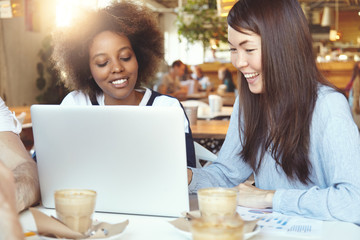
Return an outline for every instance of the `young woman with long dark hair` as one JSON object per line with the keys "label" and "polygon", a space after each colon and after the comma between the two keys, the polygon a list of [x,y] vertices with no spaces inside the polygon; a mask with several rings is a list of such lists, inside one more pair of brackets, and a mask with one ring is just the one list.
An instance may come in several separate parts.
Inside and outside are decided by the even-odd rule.
{"label": "young woman with long dark hair", "polygon": [[[290,215],[298,215],[325,220],[340,220],[360,224],[360,143],[359,132],[352,118],[346,98],[322,76],[317,68],[312,48],[312,40],[307,21],[297,0],[239,0],[230,11],[228,17],[228,38],[232,63],[239,71],[240,78],[239,96],[236,100],[227,135],[216,162],[205,168],[188,170],[190,192],[195,192],[201,188],[214,186],[233,187],[237,186],[240,192],[238,203],[246,207],[271,208],[277,212]],[[254,173],[255,186],[243,182]]]}

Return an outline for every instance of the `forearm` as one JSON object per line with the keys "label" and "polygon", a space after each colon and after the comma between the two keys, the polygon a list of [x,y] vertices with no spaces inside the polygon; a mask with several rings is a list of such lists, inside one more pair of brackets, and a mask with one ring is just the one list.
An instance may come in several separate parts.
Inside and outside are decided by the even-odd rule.
{"label": "forearm", "polygon": [[16,210],[15,201],[15,186],[13,172],[4,166],[4,164],[0,161],[0,240],[15,240],[24,239],[24,237],[20,223],[18,218],[18,214]]}
{"label": "forearm", "polygon": [[250,183],[246,182],[241,184],[238,187],[239,193],[238,204],[242,206],[253,208],[272,208],[273,206],[273,199],[275,191],[273,190],[265,190],[257,188]]}
{"label": "forearm", "polygon": [[19,212],[39,202],[40,198],[40,194],[38,177],[36,163],[31,160],[20,165],[13,170],[15,180],[16,188],[16,195],[17,211]]}
{"label": "forearm", "polygon": [[176,91],[179,93],[185,93],[185,95],[188,91],[188,86],[185,86],[181,85],[179,90]]}
{"label": "forearm", "polygon": [[[240,183],[245,181],[252,173],[251,169],[246,166],[238,160],[232,160],[236,163],[233,165],[231,165],[226,162],[223,164],[218,162],[214,162],[207,167],[199,168],[191,168],[191,170],[188,170],[188,177],[189,189],[190,193],[196,193],[198,189],[212,187],[235,187]],[[218,159],[221,161],[224,159]],[[238,164],[238,166],[235,165]]]}
{"label": "forearm", "polygon": [[340,184],[333,187],[322,189],[316,187],[306,190],[297,189],[283,190],[277,190],[273,199],[273,210],[288,215],[302,215],[300,216],[324,220],[332,220],[352,222],[360,225],[360,217],[358,213],[360,212],[360,204],[358,200],[360,198],[359,194],[359,187],[346,184]]}
{"label": "forearm", "polygon": [[0,240],[17,240],[24,239],[24,235],[19,221],[17,212],[13,209],[7,204],[2,203],[0,209],[0,214],[1,218],[0,223],[0,229],[1,231],[0,236]]}
{"label": "forearm", "polygon": [[221,175],[217,175],[217,171],[213,171],[211,170],[208,172],[210,166],[203,168],[194,168],[188,169],[188,176],[189,192],[192,193],[196,193],[199,189],[203,188],[214,187],[225,187],[227,186],[225,182],[222,180],[226,179]]}

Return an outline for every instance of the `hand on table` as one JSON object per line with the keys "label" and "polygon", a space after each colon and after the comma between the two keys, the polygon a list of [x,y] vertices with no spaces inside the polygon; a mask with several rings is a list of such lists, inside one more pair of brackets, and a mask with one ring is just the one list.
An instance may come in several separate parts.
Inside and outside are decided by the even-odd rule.
{"label": "hand on table", "polygon": [[187,171],[188,181],[188,185],[191,183],[192,177],[193,174],[191,169],[188,168]]}
{"label": "hand on table", "polygon": [[269,190],[264,190],[257,188],[246,181],[245,183],[239,184],[237,187],[239,191],[238,205],[245,206],[243,207],[260,208],[272,208],[272,201],[275,191]]}

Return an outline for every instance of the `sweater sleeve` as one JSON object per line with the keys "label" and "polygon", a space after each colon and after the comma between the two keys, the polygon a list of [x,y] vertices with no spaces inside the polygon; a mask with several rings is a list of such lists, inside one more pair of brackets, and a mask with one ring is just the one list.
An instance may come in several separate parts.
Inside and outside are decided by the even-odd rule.
{"label": "sweater sleeve", "polygon": [[209,187],[233,187],[243,182],[251,175],[252,171],[249,165],[246,164],[239,155],[242,148],[238,129],[239,115],[238,113],[239,103],[238,97],[235,102],[233,112],[231,116],[229,128],[224,142],[218,156],[217,160],[207,167],[201,168],[192,168],[193,175],[192,180],[189,186],[189,191],[194,194],[199,189]]}
{"label": "sweater sleeve", "polygon": [[317,161],[313,161],[312,169],[316,174],[314,180],[325,183],[313,186],[308,189],[277,189],[273,199],[273,209],[278,212],[289,215],[301,215],[305,217],[315,218],[323,220],[335,220],[346,221],[360,224],[360,157],[360,138],[358,129],[354,123],[346,101],[340,94],[324,105],[329,105],[320,111],[326,112],[326,108],[329,113],[322,113],[322,120],[317,122],[313,120],[312,133],[314,142],[312,152]]}

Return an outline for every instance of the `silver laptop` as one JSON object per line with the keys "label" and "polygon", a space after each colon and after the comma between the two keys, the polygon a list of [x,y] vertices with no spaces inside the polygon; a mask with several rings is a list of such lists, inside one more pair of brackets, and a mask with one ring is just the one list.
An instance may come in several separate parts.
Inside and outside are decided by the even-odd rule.
{"label": "silver laptop", "polygon": [[83,189],[94,189],[97,193],[96,211],[176,217],[180,216],[182,212],[189,210],[189,198],[187,180],[186,151],[184,129],[184,114],[181,108],[167,107],[111,106],[70,106],[48,105],[32,105],[31,112],[35,147],[37,159],[42,202],[43,206],[47,208],[54,208],[54,191],[58,189],[78,188]]}

